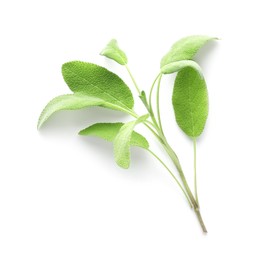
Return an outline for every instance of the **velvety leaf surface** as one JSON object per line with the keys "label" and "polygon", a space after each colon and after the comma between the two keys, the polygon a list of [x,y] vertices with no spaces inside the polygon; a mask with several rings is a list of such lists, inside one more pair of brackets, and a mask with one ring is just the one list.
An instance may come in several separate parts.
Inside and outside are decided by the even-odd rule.
{"label": "velvety leaf surface", "polygon": [[178,41],[172,46],[170,50],[162,59],[160,65],[161,68],[166,65],[173,62],[183,60],[188,60],[192,59],[199,49],[205,45],[209,41],[217,38],[201,35],[193,35],[195,36],[190,36],[183,38]]}
{"label": "velvety leaf surface", "polygon": [[134,127],[138,124],[144,121],[148,118],[149,115],[140,116],[137,120],[129,122],[123,125],[120,129],[114,140],[114,155],[116,163],[121,167],[126,169],[129,168],[130,162],[130,142]]}
{"label": "velvety leaf surface", "polygon": [[[110,142],[113,142],[114,140],[121,128],[124,124],[122,123],[97,123],[95,124],[90,126],[80,131],[79,134],[87,136],[87,135],[91,136],[95,136],[103,139]],[[148,150],[149,144],[145,137],[144,137],[140,134],[134,131],[133,131],[131,135],[130,144],[132,146],[136,146],[141,147]]]}
{"label": "velvety leaf surface", "polygon": [[177,72],[186,67],[190,67],[195,69],[196,70],[202,75],[202,72],[200,66],[195,62],[191,60],[181,60],[183,61],[178,61],[170,63],[166,65],[161,68],[161,73],[165,74],[169,74]]}
{"label": "velvety leaf surface", "polygon": [[85,62],[76,61],[65,63],[62,67],[62,71],[64,79],[67,84],[72,91],[100,98],[110,103],[118,105],[124,107],[128,109],[133,107],[134,103],[133,97],[131,92],[127,85],[117,75],[102,67],[94,64]]}
{"label": "velvety leaf surface", "polygon": [[103,100],[95,97],[91,97],[77,93],[75,94],[62,95],[55,98],[50,101],[43,110],[39,118],[38,124],[38,128],[40,128],[47,119],[53,114],[58,111],[63,110],[75,110],[93,106],[97,106],[102,105],[106,102]]}
{"label": "velvety leaf surface", "polygon": [[100,54],[109,58],[113,60],[122,65],[126,65],[128,61],[127,58],[126,54],[120,49],[118,45],[117,40],[113,39],[112,39],[102,51]]}
{"label": "velvety leaf surface", "polygon": [[208,97],[206,85],[204,78],[202,78],[198,72],[192,68],[188,67],[178,72],[174,85],[172,101],[175,114],[176,120],[179,126],[188,136],[193,137],[198,137],[202,132],[204,128],[208,114]]}

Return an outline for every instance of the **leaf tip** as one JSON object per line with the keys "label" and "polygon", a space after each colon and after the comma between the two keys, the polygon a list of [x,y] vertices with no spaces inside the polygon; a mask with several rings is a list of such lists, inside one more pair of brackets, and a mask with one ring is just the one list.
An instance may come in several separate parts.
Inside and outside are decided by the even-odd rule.
{"label": "leaf tip", "polygon": [[118,166],[124,169],[128,169],[130,165],[128,165],[130,164],[122,161],[120,162],[116,162]]}
{"label": "leaf tip", "polygon": [[86,129],[83,129],[79,131],[78,134],[78,135],[82,135],[82,136],[86,135],[85,132]]}
{"label": "leaf tip", "polygon": [[39,131],[42,126],[44,122],[43,115],[43,114],[42,112],[38,120],[37,125],[37,131],[38,129]]}

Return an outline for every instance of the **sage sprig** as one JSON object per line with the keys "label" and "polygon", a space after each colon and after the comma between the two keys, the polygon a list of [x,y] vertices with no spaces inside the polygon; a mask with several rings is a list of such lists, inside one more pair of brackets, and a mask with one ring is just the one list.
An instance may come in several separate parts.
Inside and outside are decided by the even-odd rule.
{"label": "sage sprig", "polygon": [[[119,166],[126,169],[130,166],[130,146],[137,146],[144,149],[161,163],[174,179],[197,216],[203,232],[207,232],[205,225],[201,216],[197,188],[196,151],[196,141],[203,131],[208,116],[208,98],[206,82],[199,64],[193,59],[197,52],[208,42],[217,38],[197,35],[184,38],[176,42],[160,62],[160,70],[151,87],[149,96],[139,88],[128,66],[128,59],[124,51],[120,49],[115,39],[110,41],[100,54],[115,61],[125,67],[130,76],[138,94],[146,110],[146,115],[139,115],[134,109],[134,99],[131,90],[120,77],[105,68],[92,63],[77,61],[73,61],[63,64],[62,69],[63,78],[70,89],[73,93],[56,97],[47,104],[40,115],[38,123],[38,129],[56,112],[62,110],[75,110],[95,106],[100,106],[109,109],[122,111],[134,119],[127,122],[118,122],[114,123],[100,122],[89,126],[79,132],[80,135],[98,137],[113,143],[114,159]],[[172,104],[177,124],[187,136],[192,139],[194,150],[194,192],[191,191],[176,153],[168,142],[163,130],[160,112],[160,90],[163,75],[176,73],[173,89]],[[177,177],[161,158],[150,149],[147,139],[141,134],[134,130],[138,124],[143,124],[157,140],[173,163],[178,173]],[[156,98],[156,105],[152,104],[154,93]]]}

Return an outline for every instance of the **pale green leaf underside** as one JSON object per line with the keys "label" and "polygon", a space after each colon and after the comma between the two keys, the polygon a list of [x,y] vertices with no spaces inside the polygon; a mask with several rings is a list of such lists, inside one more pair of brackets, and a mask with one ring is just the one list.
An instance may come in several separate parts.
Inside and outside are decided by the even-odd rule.
{"label": "pale green leaf underside", "polygon": [[62,95],[55,98],[50,101],[43,110],[39,118],[38,124],[38,128],[40,128],[47,119],[53,114],[58,111],[63,110],[74,110],[81,109],[86,107],[102,105],[104,101],[95,97],[91,97],[80,94],[68,94],[66,95]]}
{"label": "pale green leaf underside", "polygon": [[192,59],[199,50],[202,47],[209,41],[217,38],[201,35],[193,35],[195,36],[190,36],[183,38],[178,41],[172,46],[170,50],[162,59],[160,65],[161,68],[166,65],[170,63],[182,60],[188,60]]}
{"label": "pale green leaf underside", "polygon": [[126,54],[120,49],[118,45],[117,40],[114,39],[113,38],[101,52],[100,55],[108,57],[108,58],[113,60],[122,65],[126,65],[128,61],[127,58]]}
{"label": "pale green leaf underside", "polygon": [[119,110],[124,111],[124,109],[123,108],[99,98],[85,95],[80,93],[76,93],[72,94],[62,95],[55,98],[50,101],[43,110],[39,118],[38,123],[38,129],[42,126],[45,121],[56,112],[63,110],[76,110],[93,106],[100,106],[116,110]]}
{"label": "pale green leaf underside", "polygon": [[130,142],[134,127],[138,124],[144,121],[148,118],[149,115],[144,115],[140,117],[137,120],[129,122],[123,125],[120,129],[120,130],[116,136],[113,143],[114,145],[114,155],[116,163],[121,167],[126,169],[129,168],[130,162]]}
{"label": "pale green leaf underside", "polygon": [[198,71],[198,72],[202,77],[202,71],[199,65],[195,62],[191,60],[181,60],[183,61],[178,61],[170,63],[166,65],[161,68],[161,73],[165,74],[169,74],[177,72],[186,67],[190,67]]}
{"label": "pale green leaf underside", "polygon": [[205,80],[201,77],[197,71],[192,68],[188,67],[183,69],[178,73],[175,81],[174,86],[172,101],[176,120],[179,126],[188,136],[193,137],[198,137],[202,132],[204,128],[207,118],[208,114],[208,96],[206,84]]}
{"label": "pale green leaf underside", "polygon": [[63,76],[65,81],[71,90],[76,93],[76,92],[100,98],[110,103],[129,109],[133,108],[134,102],[133,97],[131,92],[127,85],[117,75],[102,67],[94,64],[85,62],[78,61],[74,61],[63,64],[62,69]]}
{"label": "pale green leaf underside", "polygon": [[[93,125],[92,125],[87,128],[80,131],[79,134],[87,136],[87,135],[91,136],[95,136],[103,139],[112,143],[120,130],[120,128],[125,124],[121,123],[97,123]],[[142,148],[147,149],[149,148],[149,144],[145,137],[144,137],[140,134],[134,131],[133,130],[130,141],[130,146],[137,146]]]}

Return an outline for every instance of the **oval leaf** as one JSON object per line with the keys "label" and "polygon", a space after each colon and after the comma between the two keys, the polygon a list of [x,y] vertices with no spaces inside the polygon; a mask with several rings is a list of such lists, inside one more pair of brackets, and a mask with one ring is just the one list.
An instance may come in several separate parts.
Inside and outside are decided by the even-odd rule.
{"label": "oval leaf", "polygon": [[174,86],[172,101],[176,120],[179,126],[188,136],[193,137],[198,137],[202,132],[204,128],[208,114],[208,97],[206,85],[204,78],[202,78],[198,72],[192,68],[188,67],[183,69],[178,73],[175,81]]}
{"label": "oval leaf", "polygon": [[53,114],[58,111],[63,110],[75,110],[93,106],[97,106],[105,104],[104,100],[95,97],[91,97],[84,95],[76,93],[77,94],[72,94],[62,95],[55,98],[50,101],[43,110],[39,118],[38,123],[38,129],[42,126],[45,121]]}
{"label": "oval leaf", "polygon": [[193,68],[198,71],[201,76],[202,76],[202,71],[199,65],[195,62],[191,60],[183,60],[181,61],[173,62],[166,65],[161,68],[161,72],[164,74],[169,74],[177,72],[186,67],[190,67]]}
{"label": "oval leaf", "polygon": [[78,61],[74,61],[63,64],[62,69],[63,76],[65,81],[69,87],[72,91],[100,98],[110,103],[118,105],[122,107],[131,109],[133,107],[134,103],[133,97],[131,92],[127,85],[117,75],[102,67],[94,64],[85,62]]}
{"label": "oval leaf", "polygon": [[[87,135],[94,136],[98,137],[110,142],[113,142],[115,138],[120,130],[120,128],[125,124],[123,123],[97,123],[93,125],[92,125],[87,128],[80,131],[79,134],[87,136]],[[138,133],[134,131],[133,131],[131,136],[130,143],[131,146],[137,146],[142,148],[147,149],[149,148],[149,144],[145,137]]]}
{"label": "oval leaf", "polygon": [[209,41],[217,38],[201,35],[193,35],[195,36],[190,36],[183,38],[178,41],[172,46],[170,50],[162,59],[160,65],[161,68],[166,65],[170,63],[182,60],[188,60],[192,59],[199,49],[205,45]]}
{"label": "oval leaf", "polygon": [[127,58],[126,54],[120,49],[118,45],[117,40],[113,39],[112,39],[102,51],[100,54],[100,55],[108,57],[108,58],[113,60],[122,65],[126,65],[128,61]]}
{"label": "oval leaf", "polygon": [[120,130],[116,136],[113,143],[114,145],[114,155],[116,163],[121,167],[126,169],[129,168],[130,162],[130,142],[134,127],[138,124],[144,121],[148,118],[149,115],[144,115],[140,117],[137,120],[129,122],[123,125],[120,129]]}

